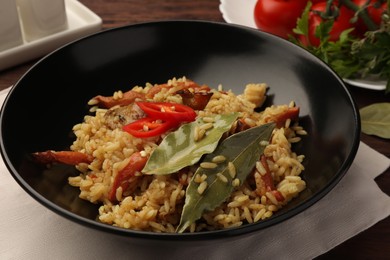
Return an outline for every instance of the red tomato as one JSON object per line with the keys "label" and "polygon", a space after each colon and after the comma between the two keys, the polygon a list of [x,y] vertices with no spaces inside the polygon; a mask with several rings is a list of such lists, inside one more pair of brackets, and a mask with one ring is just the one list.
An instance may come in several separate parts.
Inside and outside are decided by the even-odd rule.
{"label": "red tomato", "polygon": [[[341,33],[345,30],[350,28],[354,28],[354,24],[350,22],[354,15],[354,12],[342,5],[339,10],[339,16],[335,18],[333,26],[330,33],[329,41],[337,41],[339,38]],[[311,45],[315,46],[319,46],[321,40],[315,36],[315,32],[317,27],[324,21],[318,13],[319,12],[324,12],[326,9],[326,2],[319,2],[312,6],[309,16],[309,28],[308,39]],[[304,39],[304,36],[300,37],[300,38],[303,43],[307,43],[307,39]]]}
{"label": "red tomato", "polygon": [[[387,10],[387,2],[385,2],[378,0],[371,0],[366,9],[369,16],[376,25],[379,26],[381,22],[382,18],[382,14]],[[359,18],[357,25],[357,29],[358,29],[360,33],[365,33],[363,32],[367,31],[367,27],[364,22],[360,19]],[[367,0],[353,0],[353,1],[358,7],[362,7],[369,1]]]}
{"label": "red tomato", "polygon": [[289,35],[293,34],[293,30],[296,26],[297,19],[300,17],[308,1],[309,0],[258,0],[255,6],[254,11],[254,19],[257,27],[261,30],[278,36],[287,39]]}
{"label": "red tomato", "polygon": [[[369,9],[368,12],[373,21],[379,26],[382,20],[382,14],[388,9],[388,5],[387,2],[383,3],[377,7],[376,6],[374,2],[370,9],[369,7]],[[377,2],[379,2],[378,0]]]}

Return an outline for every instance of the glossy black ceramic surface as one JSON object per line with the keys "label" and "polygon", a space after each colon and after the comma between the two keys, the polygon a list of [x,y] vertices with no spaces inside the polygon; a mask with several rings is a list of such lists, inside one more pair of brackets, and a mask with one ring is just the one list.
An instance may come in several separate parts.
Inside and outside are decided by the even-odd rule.
{"label": "glossy black ceramic surface", "polygon": [[[9,171],[22,188],[40,203],[64,217],[83,225],[127,237],[186,241],[190,240],[221,239],[260,230],[281,222],[303,211],[323,197],[339,182],[350,166],[356,154],[359,142],[360,122],[356,107],[341,79],[321,61],[302,49],[287,41],[253,29],[229,24],[195,21],[166,21],[132,25],[105,31],[76,41],[61,48],[42,59],[25,74],[12,89],[3,106],[1,113],[1,152]],[[240,94],[247,83],[264,82],[270,86],[267,104],[287,104],[293,99],[300,108],[300,122],[310,134],[294,149],[306,155],[304,178],[307,183],[307,189],[284,209],[268,220],[234,229],[193,234],[159,234],[147,232],[139,232],[113,227],[95,221],[98,207],[78,198],[78,189],[68,185],[67,177],[78,173],[70,166],[57,166],[47,171],[30,162],[29,156],[32,152],[50,149],[59,150],[67,149],[74,139],[71,133],[72,126],[81,121],[88,110],[87,101],[95,95],[110,95],[116,90],[127,90],[135,85],[143,85],[147,82],[162,83],[171,78],[183,76],[215,88],[219,84]]]}

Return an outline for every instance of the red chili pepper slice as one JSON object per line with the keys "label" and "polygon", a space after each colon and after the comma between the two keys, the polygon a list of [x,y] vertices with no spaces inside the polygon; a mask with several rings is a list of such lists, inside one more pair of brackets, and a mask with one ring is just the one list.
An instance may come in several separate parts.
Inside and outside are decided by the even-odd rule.
{"label": "red chili pepper slice", "polygon": [[133,122],[124,126],[123,125],[123,130],[134,136],[134,137],[143,138],[151,137],[160,135],[164,133],[170,129],[178,125],[176,122],[162,120],[149,117],[146,117]]}
{"label": "red chili pepper slice", "polygon": [[149,117],[166,121],[177,121],[178,123],[185,122],[189,122],[194,121],[197,115],[195,111],[190,107],[186,106],[182,104],[165,102],[135,102]]}

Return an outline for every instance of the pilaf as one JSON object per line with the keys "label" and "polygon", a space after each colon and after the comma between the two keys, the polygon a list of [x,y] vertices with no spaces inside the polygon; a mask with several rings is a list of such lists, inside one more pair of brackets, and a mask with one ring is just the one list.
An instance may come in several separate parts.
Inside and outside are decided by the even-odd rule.
{"label": "pilaf", "polygon": [[[299,111],[294,102],[262,108],[265,100],[268,86],[263,83],[247,84],[243,93],[236,95],[230,90],[223,90],[221,85],[214,89],[205,85],[201,86],[185,77],[168,80],[166,84],[152,84],[148,83],[144,86],[136,86],[127,92],[117,91],[110,97],[96,96],[90,100],[91,114],[85,116],[83,121],[72,128],[76,138],[70,148],[73,153],[89,158],[72,162],[80,172],[79,176],[69,178],[70,185],[80,188],[80,198],[100,205],[97,220],[107,224],[130,229],[157,232],[177,232],[186,199],[186,190],[190,182],[196,183],[199,194],[208,192],[207,176],[195,174],[198,167],[212,168],[221,163],[226,163],[228,176],[216,172],[215,177],[233,187],[233,192],[221,204],[211,211],[202,212],[202,216],[186,228],[186,232],[196,232],[229,228],[260,221],[270,217],[307,187],[302,177],[304,155],[298,155],[292,149],[293,144],[301,141],[301,136],[308,134],[299,124],[297,114],[291,116],[288,111]],[[124,130],[124,126],[138,121],[148,116],[136,105],[138,101],[175,104],[182,104],[193,107],[198,121],[203,123],[193,129],[192,142],[200,142],[215,126],[215,116],[237,112],[237,118],[226,133],[222,136],[221,140],[242,131],[272,122],[276,123],[270,139],[260,142],[265,147],[263,153],[243,182],[236,178],[238,168],[222,155],[215,156],[211,162],[200,161],[169,174],[144,174],[143,167],[152,154],[168,135],[189,122],[180,122],[158,135],[147,137],[137,137]],[[144,125],[140,131],[148,132],[150,129]],[[45,157],[40,153],[36,153],[37,157]],[[153,123],[162,123],[155,119]],[[122,174],[129,171],[133,174]]]}

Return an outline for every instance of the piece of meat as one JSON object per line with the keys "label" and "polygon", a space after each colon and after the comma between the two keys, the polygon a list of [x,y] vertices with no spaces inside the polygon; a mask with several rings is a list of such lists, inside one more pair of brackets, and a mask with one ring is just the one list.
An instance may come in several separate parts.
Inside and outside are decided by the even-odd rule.
{"label": "piece of meat", "polygon": [[146,116],[144,112],[139,106],[134,103],[132,103],[132,104],[124,106],[122,106],[110,109],[107,111],[104,117],[105,122],[106,126],[110,128],[111,129],[121,128],[121,127],[137,120]]}
{"label": "piece of meat", "polygon": [[202,110],[205,108],[213,94],[212,92],[204,91],[191,91],[188,89],[183,89],[176,92],[178,94],[182,97],[183,103],[183,104],[192,108],[195,110]]}

